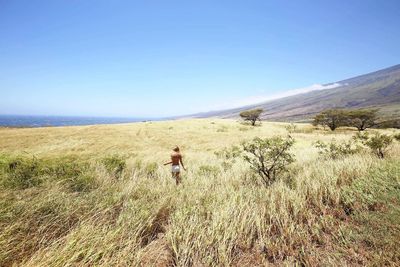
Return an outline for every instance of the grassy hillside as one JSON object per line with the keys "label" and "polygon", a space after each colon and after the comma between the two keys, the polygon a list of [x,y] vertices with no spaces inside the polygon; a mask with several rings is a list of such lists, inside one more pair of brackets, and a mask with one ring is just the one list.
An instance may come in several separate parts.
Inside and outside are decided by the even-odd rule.
{"label": "grassy hillside", "polygon": [[308,119],[317,113],[325,109],[336,108],[363,108],[367,107],[374,108],[380,108],[381,116],[391,118],[400,117],[400,64],[386,69],[338,82],[341,86],[331,89],[315,91],[282,98],[255,105],[233,109],[212,112],[195,115],[194,117],[217,117],[230,118],[239,117],[240,112],[247,109],[258,108],[262,108],[266,111],[263,115],[264,119],[279,121],[300,121]]}
{"label": "grassy hillside", "polygon": [[[241,158],[231,161],[218,157],[215,152],[255,137],[286,136],[286,123],[264,123],[259,128],[244,125],[232,120],[202,119],[146,123],[69,127],[16,129],[0,128],[0,266],[151,266],[257,266],[290,264],[307,265],[394,265],[400,261],[400,163],[400,145],[396,142],[385,159],[379,159],[366,150],[337,160],[321,158],[313,144],[317,140],[328,142],[349,140],[355,131],[351,129],[340,129],[333,133],[300,123],[291,134],[296,141],[292,151],[296,158],[288,173],[269,188],[261,187],[256,176]],[[169,159],[170,149],[176,144],[181,147],[188,171],[183,173],[183,184],[176,187],[167,167],[161,164]],[[384,130],[391,135],[395,130]]]}

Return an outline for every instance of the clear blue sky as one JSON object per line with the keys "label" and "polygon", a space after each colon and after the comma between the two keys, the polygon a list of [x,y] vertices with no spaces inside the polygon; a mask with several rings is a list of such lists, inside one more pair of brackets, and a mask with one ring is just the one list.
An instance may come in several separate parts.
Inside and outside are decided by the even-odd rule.
{"label": "clear blue sky", "polygon": [[166,116],[205,111],[261,96],[275,95],[291,89],[305,87],[313,84],[333,82],[400,63],[400,0],[292,1],[217,1],[137,1],[67,0],[36,1],[0,0],[0,114],[82,115],[109,116]]}

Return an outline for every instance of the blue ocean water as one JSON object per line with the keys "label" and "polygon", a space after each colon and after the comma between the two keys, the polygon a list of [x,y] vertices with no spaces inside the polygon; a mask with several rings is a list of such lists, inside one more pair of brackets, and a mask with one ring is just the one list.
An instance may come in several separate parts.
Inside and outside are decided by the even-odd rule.
{"label": "blue ocean water", "polygon": [[0,126],[7,127],[37,127],[60,126],[88,125],[103,124],[130,123],[133,122],[147,121],[150,119],[142,118],[123,118],[101,117],[85,117],[63,116],[36,116],[14,115],[0,115]]}

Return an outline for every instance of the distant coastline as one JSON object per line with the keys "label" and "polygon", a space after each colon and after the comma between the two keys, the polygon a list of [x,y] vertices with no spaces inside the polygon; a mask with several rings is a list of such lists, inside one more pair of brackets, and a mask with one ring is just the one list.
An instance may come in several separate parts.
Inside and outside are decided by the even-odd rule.
{"label": "distant coastline", "polygon": [[160,118],[131,118],[109,117],[97,117],[63,116],[39,116],[31,115],[33,116],[23,115],[0,115],[0,127],[24,128],[47,127],[74,126],[76,126],[106,124],[130,123],[137,122],[150,121],[154,121],[163,120]]}

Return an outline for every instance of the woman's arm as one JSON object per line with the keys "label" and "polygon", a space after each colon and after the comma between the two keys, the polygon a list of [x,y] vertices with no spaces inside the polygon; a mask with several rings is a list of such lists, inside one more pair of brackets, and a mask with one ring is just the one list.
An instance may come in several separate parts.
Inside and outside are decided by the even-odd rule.
{"label": "woman's arm", "polygon": [[185,169],[182,159],[182,157],[180,157],[180,163],[185,171],[186,171],[186,167]]}
{"label": "woman's arm", "polygon": [[172,164],[172,161],[168,162],[167,162],[162,165],[165,165]]}

